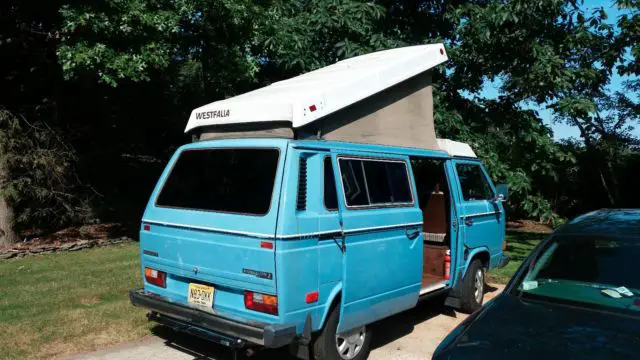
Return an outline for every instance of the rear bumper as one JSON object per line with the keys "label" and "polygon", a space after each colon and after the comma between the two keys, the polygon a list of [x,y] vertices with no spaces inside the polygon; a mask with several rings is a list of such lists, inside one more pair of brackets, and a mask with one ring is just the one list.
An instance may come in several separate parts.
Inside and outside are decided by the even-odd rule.
{"label": "rear bumper", "polygon": [[249,324],[215,315],[179,304],[157,295],[146,292],[142,289],[135,289],[130,291],[130,299],[133,305],[151,310],[148,316],[149,320],[155,321],[180,331],[186,332],[230,347],[242,347],[249,343],[271,348],[276,348],[292,343],[296,336],[296,325],[268,325],[255,323]]}
{"label": "rear bumper", "polygon": [[508,256],[504,255],[502,255],[498,262],[498,263],[496,266],[496,268],[502,268],[506,266],[510,261],[510,259]]}

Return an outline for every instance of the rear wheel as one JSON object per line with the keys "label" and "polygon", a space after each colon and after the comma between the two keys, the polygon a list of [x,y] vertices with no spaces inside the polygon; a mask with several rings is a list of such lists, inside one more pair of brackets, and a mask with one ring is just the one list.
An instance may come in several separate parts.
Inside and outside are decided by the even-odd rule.
{"label": "rear wheel", "polygon": [[481,307],[483,303],[484,291],[484,268],[480,260],[476,259],[470,264],[464,277],[463,284],[462,295],[460,299],[461,303],[461,308],[460,310],[466,313],[472,313]]}
{"label": "rear wheel", "polygon": [[315,340],[313,344],[313,357],[317,360],[362,360],[367,359],[370,349],[371,331],[366,325],[340,334],[337,333],[337,329],[339,320],[339,310],[337,306],[331,310],[325,325],[320,334]]}

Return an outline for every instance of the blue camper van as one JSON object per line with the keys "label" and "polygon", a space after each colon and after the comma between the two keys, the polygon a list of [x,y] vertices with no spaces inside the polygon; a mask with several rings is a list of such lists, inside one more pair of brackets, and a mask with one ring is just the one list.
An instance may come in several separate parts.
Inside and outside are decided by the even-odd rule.
{"label": "blue camper van", "polygon": [[[280,123],[259,133],[243,127],[242,134],[222,128],[214,122],[231,116],[248,104],[225,102],[222,109],[195,109],[189,126],[201,130],[194,142],[180,147],[170,160],[150,198],[141,223],[140,242],[144,287],[130,291],[132,304],[149,309],[148,319],[233,348],[256,346],[275,348],[287,345],[299,358],[332,359],[367,359],[373,322],[416,306],[421,299],[444,294],[448,305],[470,312],[482,306],[485,272],[504,265],[505,214],[502,201],[506,199],[506,187],[496,187],[469,145],[441,139],[426,139],[432,149],[335,140],[329,137],[352,136],[333,132],[333,125],[311,132],[305,123],[289,137]],[[329,110],[326,98],[305,105],[307,114]],[[386,142],[387,130],[367,137],[383,136],[379,142]],[[361,125],[369,121],[368,115],[354,121]],[[392,141],[412,141],[395,135]],[[394,111],[403,111],[400,99]],[[256,106],[266,113],[274,108]],[[352,99],[347,111],[354,112]]]}

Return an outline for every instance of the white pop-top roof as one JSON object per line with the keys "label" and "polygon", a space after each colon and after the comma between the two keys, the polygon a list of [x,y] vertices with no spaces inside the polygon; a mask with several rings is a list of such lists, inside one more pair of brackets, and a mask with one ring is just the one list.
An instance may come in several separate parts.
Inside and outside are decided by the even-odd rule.
{"label": "white pop-top roof", "polygon": [[455,141],[447,139],[437,139],[437,141],[439,148],[446,152],[451,156],[455,156],[470,157],[476,158],[477,157],[475,153],[469,144]]}
{"label": "white pop-top roof", "polygon": [[326,67],[243,94],[194,109],[190,116],[185,132],[201,126],[234,124],[256,122],[282,121],[291,122],[293,128],[297,128],[345,107],[443,63],[448,58],[442,44],[433,44],[405,47],[372,53],[347,59]]}

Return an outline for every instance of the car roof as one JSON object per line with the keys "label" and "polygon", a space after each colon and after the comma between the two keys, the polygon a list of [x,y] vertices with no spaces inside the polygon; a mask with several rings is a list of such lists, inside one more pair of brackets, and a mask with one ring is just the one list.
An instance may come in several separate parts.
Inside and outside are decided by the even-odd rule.
{"label": "car roof", "polygon": [[556,234],[570,234],[593,235],[609,235],[631,237],[637,237],[640,241],[640,209],[601,209],[580,216],[572,220],[557,231]]}

